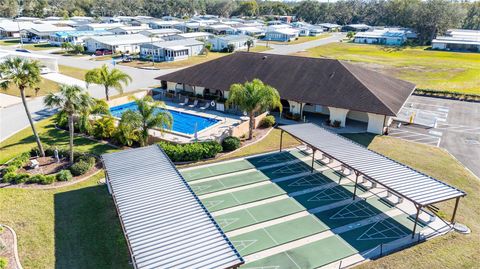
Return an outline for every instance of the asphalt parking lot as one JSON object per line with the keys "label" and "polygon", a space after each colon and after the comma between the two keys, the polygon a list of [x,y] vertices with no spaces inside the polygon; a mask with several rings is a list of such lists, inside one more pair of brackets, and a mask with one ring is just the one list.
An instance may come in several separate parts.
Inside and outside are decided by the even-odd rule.
{"label": "asphalt parking lot", "polygon": [[467,102],[429,97],[411,96],[405,105],[404,116],[408,113],[414,112],[419,122],[427,126],[416,124],[410,125],[402,124],[399,129],[397,123],[393,124],[389,131],[390,136],[411,141],[445,148],[475,174],[480,178],[480,103]]}

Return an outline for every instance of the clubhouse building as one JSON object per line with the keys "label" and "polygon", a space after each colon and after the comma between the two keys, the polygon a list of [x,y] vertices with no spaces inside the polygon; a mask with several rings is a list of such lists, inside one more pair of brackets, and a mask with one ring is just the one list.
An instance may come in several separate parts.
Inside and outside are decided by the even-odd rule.
{"label": "clubhouse building", "polygon": [[308,114],[307,118],[317,116],[339,122],[341,127],[349,126],[349,122],[361,122],[367,125],[367,132],[382,134],[391,121],[398,113],[415,88],[414,84],[378,73],[354,64],[338,60],[328,59],[243,52],[237,52],[230,55],[164,75],[157,78],[169,93],[178,94],[189,92],[193,95],[211,96],[216,95],[221,98],[228,98],[228,92],[231,85],[235,83],[243,83],[257,78],[277,89],[282,99],[283,111],[302,119]]}

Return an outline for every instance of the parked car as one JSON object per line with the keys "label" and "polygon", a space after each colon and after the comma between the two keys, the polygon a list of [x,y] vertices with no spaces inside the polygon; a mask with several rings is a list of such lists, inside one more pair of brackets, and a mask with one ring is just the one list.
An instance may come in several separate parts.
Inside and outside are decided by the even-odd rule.
{"label": "parked car", "polygon": [[51,73],[51,70],[49,68],[45,67],[41,67],[40,70],[40,74],[46,74]]}
{"label": "parked car", "polygon": [[113,54],[112,50],[104,49],[98,49],[95,51],[95,55],[98,56],[107,55],[111,55]]}
{"label": "parked car", "polygon": [[21,49],[15,49],[16,52],[20,52],[29,53],[31,52],[25,49],[19,48]]}

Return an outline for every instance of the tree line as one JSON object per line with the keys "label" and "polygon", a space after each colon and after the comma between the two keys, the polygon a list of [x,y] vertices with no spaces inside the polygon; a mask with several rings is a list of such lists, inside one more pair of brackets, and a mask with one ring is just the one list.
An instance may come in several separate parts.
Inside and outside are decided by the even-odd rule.
{"label": "tree line", "polygon": [[95,17],[121,15],[127,16],[142,15],[157,17],[169,15],[181,18],[187,18],[194,15],[205,14],[219,15],[224,17],[237,16],[246,16],[251,17],[277,15],[294,15],[299,19],[311,23],[318,23],[325,22],[341,24],[358,23],[364,23],[377,26],[394,26],[411,27],[419,33],[419,40],[424,42],[430,40],[438,33],[442,34],[449,28],[480,29],[480,1],[424,0],[341,0],[331,3],[309,0],[298,2],[288,2],[244,0],[106,0],[102,1],[90,0],[0,0],[0,17],[31,16],[39,17],[54,16],[66,17],[73,16],[91,16]]}

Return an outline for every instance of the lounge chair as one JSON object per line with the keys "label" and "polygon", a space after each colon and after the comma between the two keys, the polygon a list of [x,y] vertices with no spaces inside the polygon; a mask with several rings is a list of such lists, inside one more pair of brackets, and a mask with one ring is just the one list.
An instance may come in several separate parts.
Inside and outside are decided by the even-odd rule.
{"label": "lounge chair", "polygon": [[190,98],[186,97],[183,103],[179,103],[180,106],[184,106],[188,104],[189,100],[189,99]]}
{"label": "lounge chair", "polygon": [[198,105],[198,100],[194,100],[194,101],[195,102],[187,107],[194,108]]}
{"label": "lounge chair", "polygon": [[200,107],[201,110],[205,110],[209,108],[210,107],[210,103],[208,101],[204,106]]}

